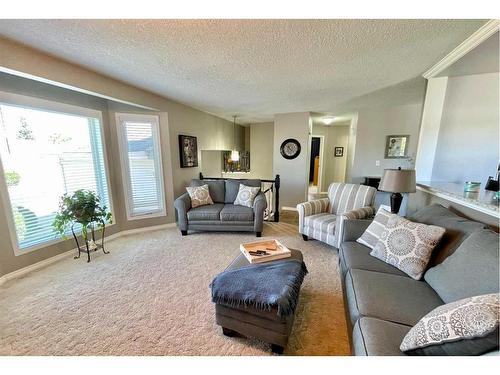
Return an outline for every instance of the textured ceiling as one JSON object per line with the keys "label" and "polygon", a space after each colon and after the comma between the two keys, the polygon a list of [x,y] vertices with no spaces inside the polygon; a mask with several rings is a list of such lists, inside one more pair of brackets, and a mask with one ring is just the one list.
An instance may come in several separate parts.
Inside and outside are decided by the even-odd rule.
{"label": "textured ceiling", "polygon": [[438,61],[486,22],[485,20],[0,20],[0,34],[4,36],[120,80],[228,119],[234,114],[239,114],[239,122],[258,122],[271,120],[275,113],[307,111],[329,112],[339,104],[367,94],[417,77]]}

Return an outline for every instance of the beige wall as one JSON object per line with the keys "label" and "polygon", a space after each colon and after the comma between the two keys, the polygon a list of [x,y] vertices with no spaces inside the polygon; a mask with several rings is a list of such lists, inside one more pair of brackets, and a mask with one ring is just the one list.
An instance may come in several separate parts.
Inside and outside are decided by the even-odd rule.
{"label": "beige wall", "polygon": [[274,123],[269,123],[253,124],[249,126],[250,132],[250,166],[252,178],[265,179],[274,179],[273,170],[273,150],[274,128]]}
{"label": "beige wall", "polygon": [[[18,72],[62,86],[73,89],[71,91],[48,85],[21,80],[15,77],[0,76],[0,89],[23,94],[101,110],[103,114],[103,123],[108,160],[110,167],[110,184],[115,210],[116,224],[109,229],[109,234],[121,230],[175,222],[175,214],[173,206],[174,197],[180,195],[191,179],[198,176],[200,168],[180,168],[178,144],[178,134],[185,134],[198,136],[198,149],[212,150],[231,149],[233,145],[232,123],[214,116],[80,67],[0,37],[0,69]],[[132,110],[128,105],[113,103],[117,101],[121,101],[151,108],[160,116],[160,129],[167,213],[166,217],[129,221],[125,220],[124,202],[116,134],[115,113]],[[72,240],[63,242],[19,256],[14,256],[6,224],[5,208],[0,205],[0,275],[5,274],[74,248]],[[237,125],[236,140],[239,149],[244,150],[244,129]],[[93,94],[83,95],[73,90]],[[104,99],[113,99],[112,103]]]}
{"label": "beige wall", "polygon": [[[410,135],[409,148],[409,154],[414,158],[416,153],[423,105],[423,95],[422,101],[415,103],[402,105],[370,108],[364,108],[359,110],[357,123],[355,151],[351,175],[352,182],[362,182],[365,176],[381,176],[384,169],[401,167],[406,168],[413,167],[404,159],[384,159],[385,154],[386,136],[391,135]],[[376,160],[380,160],[380,165],[376,167]]]}
{"label": "beige wall", "polygon": [[[312,127],[309,112],[298,112],[300,113],[276,114],[274,122],[273,157],[273,174],[279,174],[281,179],[280,198],[280,206],[295,208],[297,204],[306,200],[307,192],[309,169],[309,137]],[[297,158],[290,160],[284,158],[280,153],[280,147],[283,141],[289,138],[293,138],[298,140],[301,146],[301,152]]]}

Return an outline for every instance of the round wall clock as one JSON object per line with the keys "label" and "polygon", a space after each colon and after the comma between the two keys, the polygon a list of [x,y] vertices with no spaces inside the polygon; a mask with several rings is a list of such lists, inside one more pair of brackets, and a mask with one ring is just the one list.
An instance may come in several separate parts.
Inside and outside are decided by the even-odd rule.
{"label": "round wall clock", "polygon": [[299,142],[295,139],[289,138],[291,139],[287,139],[281,144],[280,151],[281,154],[284,158],[289,159],[293,159],[297,157],[300,153],[301,149],[301,146]]}

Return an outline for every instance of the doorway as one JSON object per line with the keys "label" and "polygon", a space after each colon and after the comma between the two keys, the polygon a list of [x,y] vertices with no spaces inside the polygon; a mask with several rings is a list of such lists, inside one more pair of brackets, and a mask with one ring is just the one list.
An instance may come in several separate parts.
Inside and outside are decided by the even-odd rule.
{"label": "doorway", "polygon": [[310,138],[310,146],[309,185],[308,191],[310,195],[311,194],[319,193],[321,190],[322,168],[322,163],[324,140],[324,136],[320,136],[312,135]]}

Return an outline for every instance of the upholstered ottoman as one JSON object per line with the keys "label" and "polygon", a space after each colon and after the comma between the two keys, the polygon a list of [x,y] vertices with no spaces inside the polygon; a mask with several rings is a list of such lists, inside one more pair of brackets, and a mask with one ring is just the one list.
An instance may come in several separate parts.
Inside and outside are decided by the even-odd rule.
{"label": "upholstered ottoman", "polygon": [[[279,315],[277,307],[272,307],[270,311],[242,305],[235,307],[222,303],[215,303],[216,323],[222,327],[223,334],[230,337],[238,333],[246,337],[252,337],[260,339],[271,344],[271,350],[275,353],[282,354],[288,340],[294,321],[295,312]],[[240,253],[224,271],[233,270],[246,266],[258,266],[258,264],[251,265],[244,256]],[[303,262],[303,257],[300,251],[291,249],[292,254],[290,258],[268,262],[266,264],[294,259]]]}

